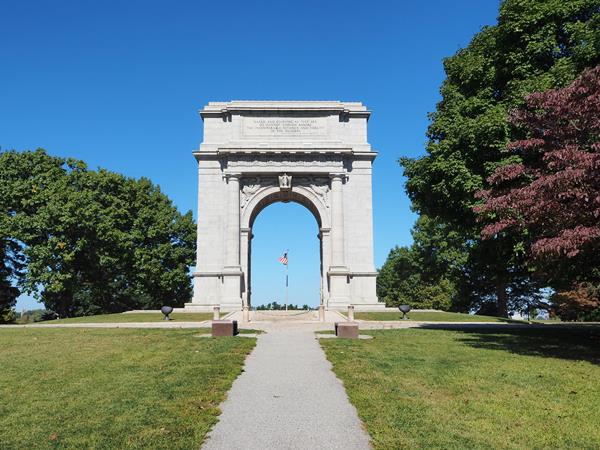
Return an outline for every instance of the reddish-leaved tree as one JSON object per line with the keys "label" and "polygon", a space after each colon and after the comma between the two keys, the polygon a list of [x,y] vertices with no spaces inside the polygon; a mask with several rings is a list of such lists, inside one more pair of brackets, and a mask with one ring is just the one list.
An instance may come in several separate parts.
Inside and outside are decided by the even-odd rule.
{"label": "reddish-leaved tree", "polygon": [[[510,117],[511,123],[523,131],[525,138],[508,144],[508,150],[519,156],[519,162],[498,168],[488,180],[492,188],[478,193],[485,203],[475,208],[489,222],[482,230],[483,239],[490,238],[499,233],[519,233],[523,238],[530,256],[545,273],[551,283],[562,290],[582,282],[598,283],[600,268],[600,66],[587,70],[568,87],[529,95],[524,107],[513,112]],[[562,277],[552,273],[552,269],[567,268],[569,278],[553,283]]]}

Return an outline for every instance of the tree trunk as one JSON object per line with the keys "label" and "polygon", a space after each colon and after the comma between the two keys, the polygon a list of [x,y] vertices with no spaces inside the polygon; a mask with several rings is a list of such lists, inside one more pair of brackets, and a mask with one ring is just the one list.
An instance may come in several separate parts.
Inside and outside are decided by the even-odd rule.
{"label": "tree trunk", "polygon": [[507,300],[506,284],[502,282],[498,282],[496,287],[497,303],[497,315],[501,317],[508,317]]}

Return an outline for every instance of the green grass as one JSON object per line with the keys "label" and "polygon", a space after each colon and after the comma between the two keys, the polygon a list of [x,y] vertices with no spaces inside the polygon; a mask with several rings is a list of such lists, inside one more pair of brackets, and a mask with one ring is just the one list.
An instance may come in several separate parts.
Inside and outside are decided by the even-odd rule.
{"label": "green grass", "polygon": [[234,379],[240,374],[245,357],[255,345],[255,338],[197,338],[198,330],[50,329],[23,328],[19,329],[0,329],[0,449],[46,449],[63,448],[126,449],[130,448],[183,449],[198,448],[219,414],[218,406],[225,397]]}
{"label": "green grass", "polygon": [[[498,317],[466,314],[458,313],[437,311],[433,312],[418,311],[408,313],[409,320],[416,321],[451,322],[522,322]],[[356,312],[354,318],[360,320],[379,321],[393,321],[402,319],[402,313],[398,312]]]}
{"label": "green grass", "polygon": [[579,334],[572,330],[468,331],[410,329],[369,332],[376,338],[370,341],[348,340],[320,340],[321,344],[369,432],[375,449],[423,448],[456,449],[485,449],[600,448],[600,365],[600,328],[589,328]]}
{"label": "green grass", "polygon": [[[164,317],[162,313],[119,313],[115,314],[106,314],[71,318],[48,321],[45,323],[101,323],[152,322],[162,321]],[[174,321],[201,321],[212,320],[213,314],[211,313],[171,313],[170,318]]]}

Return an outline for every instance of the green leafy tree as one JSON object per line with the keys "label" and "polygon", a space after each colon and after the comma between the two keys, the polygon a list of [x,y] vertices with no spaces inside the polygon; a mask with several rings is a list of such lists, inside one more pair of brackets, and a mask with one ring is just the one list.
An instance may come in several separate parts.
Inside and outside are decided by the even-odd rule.
{"label": "green leafy tree", "polygon": [[18,244],[6,236],[0,238],[0,322],[10,322],[12,317],[12,312],[21,291],[13,285],[21,274],[23,265],[20,256],[19,248]]}
{"label": "green leafy tree", "polygon": [[[523,104],[526,94],[569,84],[583,69],[600,63],[600,0],[506,0],[501,4],[497,25],[483,28],[466,47],[444,61],[446,79],[441,88],[442,99],[430,116],[431,122],[428,131],[427,155],[418,159],[401,158],[407,180],[406,188],[416,211],[433,218],[468,244],[460,283],[466,292],[472,292],[470,308],[493,305],[493,313],[506,316],[509,308],[526,298],[536,295],[538,286],[531,282],[531,269],[523,265],[523,245],[521,235],[505,233],[482,242],[480,234],[485,222],[480,222],[473,208],[480,202],[476,197],[477,192],[488,187],[486,180],[499,166],[517,162],[519,157],[505,152],[507,142],[517,137],[519,132],[509,124],[507,117],[510,110]],[[456,251],[462,254],[462,243]]]}
{"label": "green leafy tree", "polygon": [[508,149],[522,158],[522,163],[506,165],[498,168],[489,180],[491,190],[480,192],[485,203],[476,209],[491,219],[482,232],[483,239],[507,232],[523,235],[527,255],[537,266],[536,274],[557,291],[554,303],[562,317],[584,316],[587,310],[598,308],[600,302],[600,242],[600,66],[587,70],[568,87],[528,95],[526,106],[512,112],[511,121],[526,132],[526,138],[509,143]]}
{"label": "green leafy tree", "polygon": [[0,316],[0,323],[10,324],[15,322],[17,318],[17,314],[14,308],[10,308],[3,311],[3,312]]}
{"label": "green leafy tree", "polygon": [[72,168],[65,160],[48,156],[45,152],[40,150],[23,154],[12,151],[0,153],[0,205],[2,213],[0,217],[0,315],[5,311],[10,311],[14,306],[21,291],[16,285],[22,284],[25,273],[26,261],[23,239],[28,239],[23,233],[26,227],[31,230],[42,229],[44,225],[37,213],[60,186],[68,170],[73,169],[77,163],[71,160]]}
{"label": "green leafy tree", "polygon": [[401,304],[408,304],[416,308],[429,308],[446,310],[451,309],[461,310],[456,281],[462,267],[460,263],[464,257],[465,252],[460,246],[460,242],[453,241],[457,236],[450,230],[427,216],[423,215],[417,221],[412,231],[413,239],[413,245],[409,247],[395,247],[390,253],[378,276],[378,296],[386,302],[387,306],[397,306]]}
{"label": "green leafy tree", "polygon": [[432,283],[423,278],[421,269],[418,263],[418,257],[413,247],[396,247],[390,251],[386,261],[380,270],[377,285],[378,297],[385,301],[387,307],[395,307],[403,304],[407,304],[414,308],[447,310],[451,308],[453,298],[456,293],[455,287],[449,279],[442,277]]}
{"label": "green leafy tree", "polygon": [[414,255],[409,247],[397,247],[391,250],[384,265],[380,268],[377,280],[377,296],[386,303],[386,306],[397,306],[401,304],[407,303],[415,306],[413,298],[416,286],[420,281],[420,269],[415,260]]}
{"label": "green leafy tree", "polygon": [[[23,290],[39,297],[48,309],[56,312],[62,317],[120,311],[135,308],[149,309],[165,305],[180,305],[191,297],[189,267],[194,261],[195,227],[191,213],[182,216],[167,197],[147,179],[134,180],[105,170],[89,171],[81,161],[58,159],[40,150],[34,152],[5,152],[1,167],[8,167],[9,176],[4,179],[10,192],[15,186],[13,204],[8,227],[11,237],[22,243],[22,252],[28,268],[18,281]],[[49,177],[40,167],[52,168]]]}

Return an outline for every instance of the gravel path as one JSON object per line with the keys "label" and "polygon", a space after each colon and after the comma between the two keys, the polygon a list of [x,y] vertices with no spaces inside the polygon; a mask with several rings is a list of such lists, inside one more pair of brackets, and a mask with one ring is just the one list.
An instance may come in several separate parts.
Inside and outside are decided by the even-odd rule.
{"label": "gravel path", "polygon": [[354,407],[350,404],[343,386],[331,370],[331,366],[315,338],[313,330],[306,327],[288,327],[271,327],[267,333],[260,335],[255,349],[246,361],[245,370],[234,383],[226,401],[221,406],[222,414],[218,423],[209,434],[202,449],[209,450],[216,449],[223,450],[248,449],[264,450],[269,449],[369,449],[369,435],[364,430]]}

